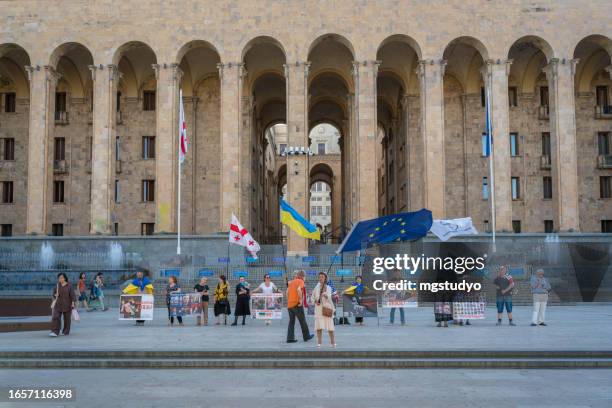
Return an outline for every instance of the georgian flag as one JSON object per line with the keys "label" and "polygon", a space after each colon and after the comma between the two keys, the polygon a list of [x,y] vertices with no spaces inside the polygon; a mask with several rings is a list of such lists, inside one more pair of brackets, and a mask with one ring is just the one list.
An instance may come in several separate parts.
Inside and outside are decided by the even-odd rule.
{"label": "georgian flag", "polygon": [[182,90],[180,90],[180,100],[179,123],[179,162],[181,165],[184,161],[188,150],[188,143],[185,118],[183,102]]}
{"label": "georgian flag", "polygon": [[241,225],[236,216],[232,213],[232,218],[230,226],[229,237],[229,243],[245,247],[251,254],[257,260],[257,254],[260,250],[260,245],[256,242],[248,231]]}

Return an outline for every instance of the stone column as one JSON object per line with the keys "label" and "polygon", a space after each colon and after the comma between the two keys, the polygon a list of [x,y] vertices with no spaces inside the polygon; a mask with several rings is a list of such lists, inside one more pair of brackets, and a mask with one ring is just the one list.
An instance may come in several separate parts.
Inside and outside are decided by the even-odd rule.
{"label": "stone column", "polygon": [[[308,149],[310,145],[308,135],[308,78],[310,66],[310,62],[298,62],[284,65],[286,81],[286,98],[288,141],[288,146]],[[289,204],[306,219],[310,219],[309,208],[310,191],[309,186],[309,156],[300,154],[287,155],[287,199]],[[308,250],[308,240],[288,229],[287,255],[306,254]]]}
{"label": "stone column", "polygon": [[93,86],[93,132],[91,166],[92,170],[91,183],[92,187],[91,196],[91,223],[90,234],[111,234],[112,187],[114,183],[114,172],[112,167],[115,136],[116,118],[117,67],[114,65],[100,66],[93,65],[89,66],[92,74]]}
{"label": "stone column", "polygon": [[[508,76],[512,60],[488,60],[483,68],[483,74],[485,86],[490,93],[491,117],[493,137],[492,152],[492,161],[494,165],[494,179],[495,201],[496,231],[512,231],[512,207],[511,184],[511,164],[509,134]],[[526,180],[522,180],[523,187]]]}
{"label": "stone column", "polygon": [[176,212],[177,206],[176,197],[178,162],[178,90],[182,73],[177,64],[152,64],[156,74],[157,87],[156,96],[156,191],[155,199],[156,205],[156,221],[155,225],[156,233],[169,233],[176,232]]}
{"label": "stone column", "polygon": [[423,177],[423,207],[432,211],[434,219],[439,218],[444,218],[445,214],[445,160],[444,137],[444,98],[443,83],[446,61],[420,60],[417,71],[420,82],[421,112],[421,131],[422,135],[424,168]]}
{"label": "stone column", "polygon": [[378,186],[376,161],[373,155],[376,150],[376,137],[378,129],[377,120],[377,77],[380,61],[353,61],[353,70],[355,81],[356,111],[355,109],[356,129],[355,138],[357,163],[355,168],[357,177],[356,183],[352,188],[357,192],[356,209],[356,221],[374,218],[378,216]]}
{"label": "stone column", "polygon": [[220,210],[219,231],[228,231],[232,213],[239,217],[241,211],[240,194],[241,190],[240,165],[240,109],[243,67],[243,63],[220,63],[216,65],[219,71],[221,94],[221,159],[220,192]]}
{"label": "stone column", "polygon": [[410,153],[412,146],[410,139],[410,113],[409,109],[410,101],[410,97],[406,94],[402,95],[400,104],[402,121],[401,133],[396,135],[404,141],[404,150],[403,155],[404,169],[402,175],[402,180],[405,180],[406,184],[404,192],[405,196],[401,198],[403,199],[406,208],[405,211],[412,211],[411,200],[411,189],[412,181],[410,173],[411,165],[411,155]]}
{"label": "stone column", "polygon": [[544,69],[548,81],[550,93],[550,118],[552,165],[553,194],[555,217],[555,228],[561,232],[571,231],[576,232],[580,231],[579,220],[578,185],[576,138],[575,106],[574,91],[574,78],[577,59],[561,59],[553,58]]}
{"label": "stone column", "polygon": [[343,163],[342,174],[344,180],[343,185],[343,195],[345,203],[345,212],[343,220],[344,226],[349,230],[352,223],[356,221],[353,213],[355,207],[354,203],[356,195],[352,187],[354,186],[354,164],[355,156],[353,146],[354,146],[353,139],[355,136],[355,97],[353,93],[347,94],[347,103],[349,110],[348,115],[347,134],[343,135],[342,158]]}
{"label": "stone column", "polygon": [[47,206],[51,204],[48,195],[49,188],[52,178],[52,171],[49,152],[49,146],[52,140],[54,129],[55,91],[58,80],[60,76],[52,66],[30,66],[26,67],[28,73],[30,89],[29,133],[28,150],[27,202],[26,234],[47,234]]}

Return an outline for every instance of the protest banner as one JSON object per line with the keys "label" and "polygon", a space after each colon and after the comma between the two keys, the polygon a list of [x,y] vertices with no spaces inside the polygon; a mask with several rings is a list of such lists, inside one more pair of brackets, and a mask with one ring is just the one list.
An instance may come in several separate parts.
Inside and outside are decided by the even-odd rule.
{"label": "protest banner", "polygon": [[345,294],[342,296],[343,300],[343,311],[345,315],[357,317],[378,317],[378,306],[376,294],[358,295]]}
{"label": "protest banner", "polygon": [[198,315],[202,313],[201,297],[201,293],[175,293],[170,295],[170,316],[176,317],[179,316],[194,315]]}
{"label": "protest banner", "polygon": [[120,297],[119,320],[153,320],[154,302],[154,296],[151,294],[129,294],[131,295],[122,294]]}
{"label": "protest banner", "polygon": [[392,290],[394,291],[388,290],[383,292],[382,299],[382,308],[395,308],[414,307],[418,307],[418,298],[416,289],[412,291]]}
{"label": "protest banner", "polygon": [[458,293],[455,298],[452,304],[453,306],[453,320],[478,319],[485,319],[486,303],[486,297],[484,293],[473,293],[475,294]]}
{"label": "protest banner", "polygon": [[283,293],[264,294],[260,293],[251,294],[251,314],[257,319],[264,319],[268,320],[275,319],[282,319],[282,303]]}

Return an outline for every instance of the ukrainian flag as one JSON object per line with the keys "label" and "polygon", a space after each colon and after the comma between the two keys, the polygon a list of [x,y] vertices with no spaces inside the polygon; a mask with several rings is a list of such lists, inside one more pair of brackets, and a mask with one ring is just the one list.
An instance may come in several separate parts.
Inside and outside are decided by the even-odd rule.
{"label": "ukrainian flag", "polygon": [[301,237],[317,240],[320,240],[320,232],[317,227],[306,220],[293,208],[284,200],[282,198],[280,203],[281,219],[281,223],[286,225]]}
{"label": "ukrainian flag", "polygon": [[136,278],[129,284],[124,288],[123,293],[126,294],[138,294],[139,292],[143,292],[149,294],[153,294],[154,289],[152,284],[147,277],[143,277],[143,281],[140,281]]}

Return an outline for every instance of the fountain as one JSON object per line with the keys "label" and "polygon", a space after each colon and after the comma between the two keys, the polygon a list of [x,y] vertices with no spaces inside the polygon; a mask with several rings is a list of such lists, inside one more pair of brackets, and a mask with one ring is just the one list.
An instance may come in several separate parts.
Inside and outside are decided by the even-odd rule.
{"label": "fountain", "polygon": [[53,250],[50,244],[46,242],[44,242],[41,247],[40,252],[40,268],[44,270],[52,269],[54,265],[54,261],[55,255]]}
{"label": "fountain", "polygon": [[552,264],[556,265],[560,260],[560,240],[558,234],[548,234],[545,239],[545,247],[546,257],[546,261],[548,264]]}
{"label": "fountain", "polygon": [[123,252],[121,244],[116,242],[112,242],[110,246],[110,268],[114,270],[122,268],[123,263]]}

